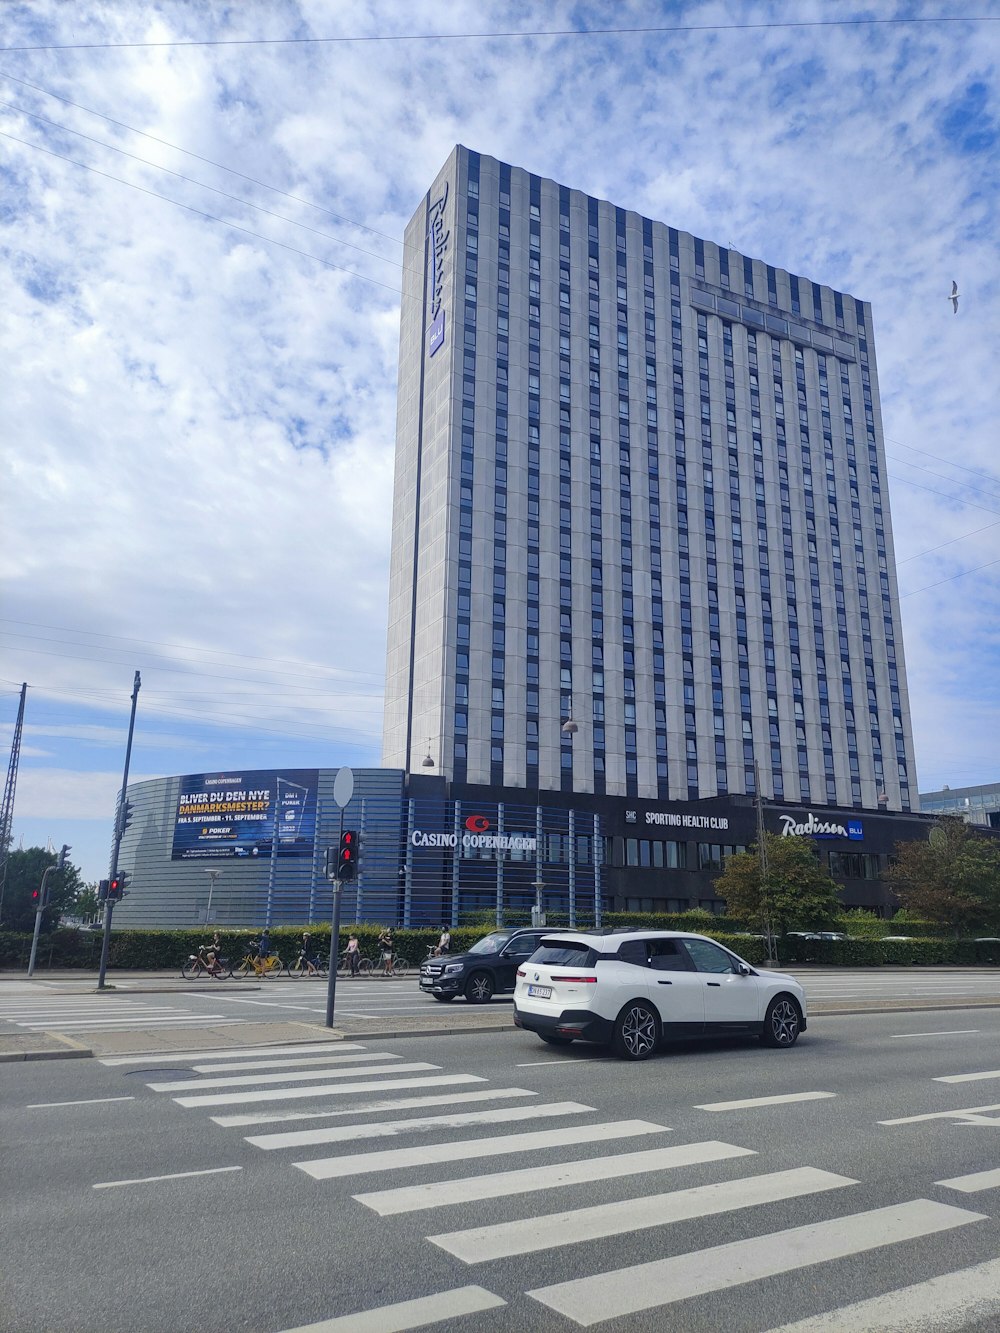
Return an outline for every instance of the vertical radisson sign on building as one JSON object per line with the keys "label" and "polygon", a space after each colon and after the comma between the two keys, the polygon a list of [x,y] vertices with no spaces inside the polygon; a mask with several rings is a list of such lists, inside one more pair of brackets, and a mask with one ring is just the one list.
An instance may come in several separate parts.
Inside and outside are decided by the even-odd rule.
{"label": "vertical radisson sign on building", "polygon": [[446,226],[445,215],[449,197],[449,187],[446,181],[441,194],[430,206],[428,217],[428,230],[430,250],[429,278],[430,286],[430,307],[431,321],[428,332],[429,356],[433,356],[443,345],[445,340],[446,314],[444,304],[444,265],[449,246],[450,231]]}

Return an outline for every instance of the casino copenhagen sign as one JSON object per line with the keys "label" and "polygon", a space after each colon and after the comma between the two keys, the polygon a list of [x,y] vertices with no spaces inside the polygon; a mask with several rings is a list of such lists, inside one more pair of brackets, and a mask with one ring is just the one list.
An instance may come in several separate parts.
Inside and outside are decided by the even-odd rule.
{"label": "casino copenhagen sign", "polygon": [[466,830],[464,834],[440,832],[427,832],[417,829],[412,832],[410,840],[413,847],[451,850],[460,848],[463,855],[482,850],[521,852],[535,852],[537,844],[535,837],[523,834],[511,834],[489,833],[490,821],[482,816],[470,816],[465,822]]}
{"label": "casino copenhagen sign", "polygon": [[428,230],[430,242],[430,304],[431,322],[428,333],[429,356],[433,356],[444,345],[446,316],[444,305],[444,263],[448,252],[450,233],[445,226],[445,212],[449,195],[449,188],[446,182],[441,196],[430,206],[428,218]]}

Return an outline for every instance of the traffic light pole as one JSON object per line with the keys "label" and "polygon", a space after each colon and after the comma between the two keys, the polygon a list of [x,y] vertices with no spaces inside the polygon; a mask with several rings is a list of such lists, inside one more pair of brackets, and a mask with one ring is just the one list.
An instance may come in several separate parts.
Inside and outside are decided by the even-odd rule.
{"label": "traffic light pole", "polygon": [[[337,967],[339,960],[339,933],[341,909],[341,897],[342,883],[339,874],[333,881],[333,903],[330,952],[328,975],[328,988],[325,1027],[332,1028],[334,1015]],[[338,840],[338,849],[342,841],[344,818],[344,806],[340,807],[340,836]]]}
{"label": "traffic light pole", "polygon": [[[141,684],[140,672],[135,670],[133,692],[131,698],[131,708],[121,791],[119,815],[116,819],[115,832],[109,877],[112,881],[117,877],[120,846],[124,833],[122,811],[127,801],[127,787],[138,695]],[[109,897],[105,903],[105,917],[99,973],[97,988],[101,990],[106,989],[105,980],[109,950],[112,920],[115,900]]]}
{"label": "traffic light pole", "polygon": [[48,878],[56,870],[56,866],[50,866],[43,872],[35,918],[33,937],[27,973],[29,978],[34,975],[38,943],[42,918],[45,909]]}

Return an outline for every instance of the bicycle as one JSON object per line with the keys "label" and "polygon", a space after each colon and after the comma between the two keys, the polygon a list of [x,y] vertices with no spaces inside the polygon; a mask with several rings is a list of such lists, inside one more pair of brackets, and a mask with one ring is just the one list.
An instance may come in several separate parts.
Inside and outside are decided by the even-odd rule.
{"label": "bicycle", "polygon": [[233,971],[233,975],[241,978],[245,978],[253,974],[260,978],[268,977],[273,978],[279,976],[282,972],[287,970],[280,957],[276,954],[271,954],[262,959],[256,954],[247,953],[242,961]]}
{"label": "bicycle", "polygon": [[[349,953],[345,949],[338,958],[337,971],[338,977],[347,977],[352,976]],[[358,975],[371,976],[373,969],[373,963],[371,959],[363,955],[358,955]]]}
{"label": "bicycle", "polygon": [[196,954],[190,955],[187,961],[182,966],[181,972],[184,979],[195,979],[203,974],[219,980],[232,975],[232,969],[227,958],[217,955],[210,961],[206,956],[206,946],[201,946]]}
{"label": "bicycle", "polygon": [[380,973],[379,975],[391,977],[405,977],[413,970],[413,966],[405,956],[393,954],[389,971]]}
{"label": "bicycle", "polygon": [[306,958],[301,953],[294,962],[288,965],[286,970],[290,976],[296,979],[325,976],[328,971],[328,959],[317,956]]}

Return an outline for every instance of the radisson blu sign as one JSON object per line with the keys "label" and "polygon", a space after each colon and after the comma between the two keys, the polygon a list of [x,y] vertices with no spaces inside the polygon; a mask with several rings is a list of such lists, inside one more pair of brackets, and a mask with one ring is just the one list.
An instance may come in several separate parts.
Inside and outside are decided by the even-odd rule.
{"label": "radisson blu sign", "polygon": [[430,307],[431,321],[428,332],[429,356],[433,356],[443,345],[445,340],[446,314],[444,303],[444,266],[449,247],[450,233],[446,226],[445,214],[449,196],[449,188],[446,181],[441,195],[430,207],[428,217],[428,231],[430,247],[429,279],[430,283]]}

